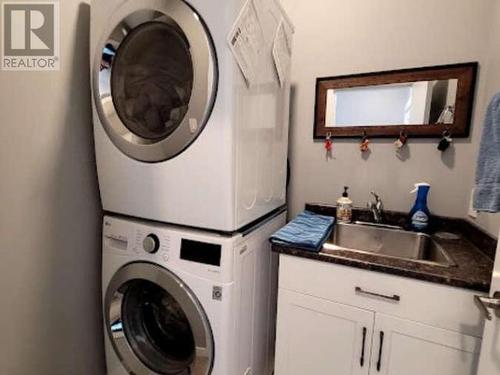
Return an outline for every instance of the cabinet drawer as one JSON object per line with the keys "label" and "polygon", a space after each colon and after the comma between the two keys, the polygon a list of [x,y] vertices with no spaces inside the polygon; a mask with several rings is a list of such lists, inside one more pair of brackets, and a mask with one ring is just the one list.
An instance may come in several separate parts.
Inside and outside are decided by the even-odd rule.
{"label": "cabinet drawer", "polygon": [[[280,255],[280,271],[279,288],[285,289],[320,298],[419,322],[438,327],[478,337],[482,336],[484,321],[473,300],[474,292],[464,289],[376,272],[286,255]],[[360,288],[357,293],[356,288]]]}

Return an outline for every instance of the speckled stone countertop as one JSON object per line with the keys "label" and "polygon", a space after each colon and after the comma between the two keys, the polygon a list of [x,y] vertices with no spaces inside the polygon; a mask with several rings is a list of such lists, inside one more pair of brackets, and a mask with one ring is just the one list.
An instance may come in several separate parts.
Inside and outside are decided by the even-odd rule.
{"label": "speckled stone countertop", "polygon": [[[447,267],[425,263],[418,263],[407,260],[345,250],[338,250],[333,254],[316,253],[289,246],[273,245],[273,251],[278,253],[349,266],[442,284],[485,292],[489,291],[493,267],[493,261],[496,248],[496,240],[480,229],[467,221],[462,219],[439,217],[434,217],[431,232],[433,238],[448,254],[457,266]],[[406,214],[397,212],[386,212],[384,223],[406,227]],[[318,204],[308,204],[306,208],[311,211],[330,216],[335,216],[335,207]],[[355,209],[353,213],[353,220],[366,221],[371,221],[370,212],[364,209]],[[432,232],[449,232],[459,235],[461,239],[447,240],[436,237]]]}

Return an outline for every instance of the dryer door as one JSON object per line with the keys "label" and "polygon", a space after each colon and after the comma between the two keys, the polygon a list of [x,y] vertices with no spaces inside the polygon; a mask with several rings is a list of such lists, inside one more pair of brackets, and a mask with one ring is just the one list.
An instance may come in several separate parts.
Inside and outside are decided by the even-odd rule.
{"label": "dryer door", "polygon": [[169,271],[157,265],[146,263],[131,263],[121,268],[112,279],[107,289],[105,301],[105,320],[108,334],[116,353],[129,373],[139,375],[161,374],[166,375],[209,375],[213,366],[214,354],[213,336],[206,314],[192,291],[177,277]]}
{"label": "dryer door", "polygon": [[97,112],[107,134],[118,148],[129,157],[146,162],[160,162],[174,157],[190,146],[201,133],[211,114],[217,89],[217,65],[214,47],[206,26],[195,10],[181,0],[130,0],[114,12],[115,17],[99,44],[93,68],[93,89]]}

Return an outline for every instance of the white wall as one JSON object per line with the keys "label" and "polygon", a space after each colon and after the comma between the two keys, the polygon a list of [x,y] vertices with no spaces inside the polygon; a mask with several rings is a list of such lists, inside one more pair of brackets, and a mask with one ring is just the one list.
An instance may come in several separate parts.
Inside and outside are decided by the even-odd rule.
{"label": "white wall", "polygon": [[[290,203],[292,216],[302,210],[306,202],[335,202],[341,193],[343,185],[349,185],[356,205],[364,206],[369,198],[369,191],[374,190],[381,194],[387,209],[407,211],[411,208],[414,197],[409,193],[415,182],[426,181],[431,183],[430,210],[437,214],[464,217],[468,210],[470,193],[473,183],[482,119],[488,97],[484,67],[488,64],[488,38],[494,17],[495,0],[476,1],[464,0],[385,0],[363,1],[321,0],[309,1],[281,0],[296,26],[292,75],[293,92],[292,100],[290,157],[292,166],[292,181],[290,191]],[[456,140],[454,147],[444,154],[437,150],[437,140],[411,140],[402,161],[397,157],[391,140],[374,140],[371,146],[372,152],[368,157],[360,153],[357,140],[334,140],[332,160],[326,160],[323,145],[313,141],[315,82],[317,77],[464,62],[479,61],[481,66],[474,116],[472,139]],[[489,227],[496,235],[499,231]]]}
{"label": "white wall", "polygon": [[0,374],[11,375],[43,374],[52,375],[104,375],[100,304],[100,226],[101,215],[95,171],[92,140],[88,64],[89,2],[61,0],[62,25],[61,72],[0,72],[0,169],[2,176],[0,183],[0,294],[1,298],[0,319]]}

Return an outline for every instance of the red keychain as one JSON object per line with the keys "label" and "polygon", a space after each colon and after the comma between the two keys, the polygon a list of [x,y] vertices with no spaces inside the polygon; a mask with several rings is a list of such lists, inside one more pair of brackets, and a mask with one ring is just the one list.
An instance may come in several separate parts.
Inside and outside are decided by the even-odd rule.
{"label": "red keychain", "polygon": [[332,140],[331,135],[329,132],[328,135],[326,137],[324,145],[325,149],[327,152],[331,152],[333,147],[333,143]]}
{"label": "red keychain", "polygon": [[366,152],[370,151],[369,144],[370,146],[370,140],[367,135],[366,131],[363,132],[363,138],[362,136],[361,142],[359,147],[361,152]]}
{"label": "red keychain", "polygon": [[395,147],[398,152],[402,150],[405,145],[407,144],[408,140],[408,136],[405,130],[401,130],[400,134],[398,138],[394,143]]}

